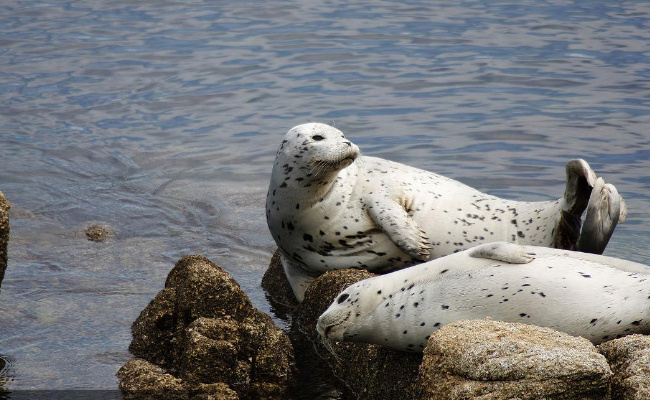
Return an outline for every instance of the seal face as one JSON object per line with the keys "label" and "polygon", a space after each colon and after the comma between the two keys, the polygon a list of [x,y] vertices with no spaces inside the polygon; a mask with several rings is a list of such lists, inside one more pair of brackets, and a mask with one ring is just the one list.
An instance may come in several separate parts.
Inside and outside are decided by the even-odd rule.
{"label": "seal face", "polygon": [[522,322],[551,328],[574,335],[582,336],[597,344],[607,340],[635,333],[650,333],[650,267],[619,259],[596,255],[549,248],[519,245],[501,242],[486,244],[399,271],[363,280],[343,290],[318,320],[317,331],[326,340],[360,341],[388,346],[402,351],[421,352],[426,345],[430,334],[446,324],[460,319],[477,319],[489,317],[508,322]]}
{"label": "seal face", "polygon": [[[429,172],[379,158],[360,156],[358,147],[345,138],[340,130],[324,124],[311,123],[293,127],[286,135],[278,151],[273,168],[266,204],[267,222],[272,235],[280,250],[283,267],[297,299],[301,301],[306,287],[318,275],[329,270],[348,268],[361,268],[376,272],[395,270],[463,250],[482,243],[500,241],[580,250],[602,252],[617,223],[624,220],[626,207],[615,188],[599,179],[584,160],[572,160],[567,165],[567,186],[564,196],[558,200],[542,202],[522,202],[507,200],[486,194],[451,179]],[[585,229],[581,229],[581,217],[586,208]]]}

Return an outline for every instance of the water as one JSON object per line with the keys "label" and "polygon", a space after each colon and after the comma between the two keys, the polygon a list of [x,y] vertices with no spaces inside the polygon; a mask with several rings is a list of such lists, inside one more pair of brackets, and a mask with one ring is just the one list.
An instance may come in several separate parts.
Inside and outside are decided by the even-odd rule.
{"label": "water", "polygon": [[[365,152],[447,175],[493,194],[516,199],[540,200],[560,197],[564,186],[564,164],[569,158],[583,157],[625,196],[630,210],[628,222],[618,228],[605,254],[650,264],[650,52],[650,6],[647,2],[489,1],[307,1],[297,2],[168,0],[118,1],[6,0],[0,6],[0,188],[12,203],[9,263],[0,298],[0,353],[8,361],[6,390],[83,389],[116,389],[115,371],[129,358],[130,324],[160,288],[175,261],[185,254],[203,254],[229,270],[261,310],[271,310],[258,283],[275,247],[264,220],[264,199],[274,154],[284,133],[292,126],[312,120],[335,124]],[[81,231],[96,222],[113,229],[114,237],[103,244],[86,241]]]}

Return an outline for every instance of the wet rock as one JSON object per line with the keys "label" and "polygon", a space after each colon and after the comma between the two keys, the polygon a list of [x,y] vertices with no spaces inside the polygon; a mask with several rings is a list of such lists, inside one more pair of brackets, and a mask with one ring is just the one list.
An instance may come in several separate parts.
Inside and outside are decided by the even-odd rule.
{"label": "wet rock", "polygon": [[1,285],[5,272],[8,258],[7,253],[10,229],[9,222],[9,216],[10,204],[1,191],[0,194],[0,285]]}
{"label": "wet rock", "polygon": [[104,242],[107,238],[111,236],[111,231],[107,228],[100,225],[96,224],[86,228],[84,232],[86,237],[89,241],[99,242]]}
{"label": "wet rock", "polygon": [[315,345],[317,353],[329,364],[335,375],[345,383],[345,387],[352,393],[352,397],[371,399],[403,398],[408,399],[417,398],[418,388],[417,384],[418,370],[422,356],[418,354],[408,354],[380,346],[361,343],[335,342],[324,345],[318,337],[315,327],[318,318],[344,288],[360,280],[375,276],[369,272],[360,270],[341,270],[328,272],[321,276],[307,289],[304,301],[298,306],[296,316],[300,328]]}
{"label": "wet rock", "polygon": [[123,386],[132,392],[137,392],[137,385],[142,384],[146,390],[156,376],[164,376],[163,383],[167,385],[179,384],[189,392],[184,395],[205,398],[224,398],[218,392],[222,386],[241,397],[266,399],[283,398],[292,382],[294,365],[293,349],[289,340],[273,323],[269,317],[253,307],[247,296],[227,272],[204,257],[198,256],[189,256],[180,260],[170,272],[163,289],[142,312],[132,326],[133,340],[129,348],[134,355],[159,366],[166,375],[154,375],[151,367],[143,368],[141,364],[125,364],[119,378],[129,378]]}
{"label": "wet rock", "polygon": [[195,386],[187,385],[181,380],[168,373],[162,368],[139,358],[128,362],[118,371],[117,375],[120,381],[120,389],[124,395],[124,400],[144,400],[155,399],[188,400],[211,399],[238,400],[239,396],[224,383],[210,384],[200,384]]}
{"label": "wet rock", "polygon": [[132,325],[132,334],[133,338],[128,350],[134,355],[166,368],[172,368],[174,363],[178,341],[176,337],[177,316],[175,312],[175,306],[177,299],[175,288],[166,288],[158,293],[155,297],[145,308]]}
{"label": "wet rock", "polygon": [[292,362],[288,362],[287,355],[293,353],[293,349],[287,337],[279,330],[268,330],[272,322],[269,317],[261,313],[256,313],[239,322],[228,316],[220,319],[199,318],[188,327],[182,361],[180,365],[180,377],[189,382],[213,383],[226,382],[239,393],[248,398],[282,398],[293,373]]}
{"label": "wet rock", "polygon": [[269,298],[270,302],[279,312],[281,318],[287,318],[290,313],[294,310],[298,303],[287,279],[280,261],[280,255],[279,250],[276,250],[272,257],[270,264],[262,279],[262,286],[265,290]]}
{"label": "wet rock", "polygon": [[181,380],[168,373],[162,368],[143,360],[136,359],[128,362],[120,368],[117,374],[120,382],[120,389],[123,393],[126,399],[142,399],[159,398],[180,399],[189,399],[188,393]]}
{"label": "wet rock", "polygon": [[541,399],[606,399],[611,371],[605,359],[588,340],[537,326],[488,320],[465,320],[446,325],[430,337],[420,369],[420,380],[423,387],[423,399]]}
{"label": "wet rock", "polygon": [[640,335],[631,335],[622,338],[603,343],[598,347],[600,352],[607,358],[614,375],[612,379],[612,399],[635,400],[650,399],[650,336]]}

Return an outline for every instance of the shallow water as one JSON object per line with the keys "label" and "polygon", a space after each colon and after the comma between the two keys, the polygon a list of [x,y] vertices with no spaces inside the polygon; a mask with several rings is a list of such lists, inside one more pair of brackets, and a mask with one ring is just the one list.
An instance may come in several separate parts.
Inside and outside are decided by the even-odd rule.
{"label": "shallow water", "polygon": [[[493,194],[516,199],[542,200],[560,197],[564,187],[564,163],[580,156],[625,196],[630,210],[628,221],[618,228],[605,254],[650,264],[650,52],[650,4],[644,2],[488,1],[428,1],[286,2],[243,1],[225,5],[215,1],[6,1],[0,5],[0,188],[12,203],[9,264],[0,296],[0,352],[9,362],[5,387],[10,390],[75,389],[116,389],[115,371],[129,358],[130,324],[160,288],[175,261],[185,254],[203,254],[227,269],[262,310],[270,311],[259,281],[275,247],[264,220],[264,201],[273,157],[284,133],[292,126],[311,120],[335,124],[365,152],[447,175]],[[82,230],[95,222],[112,228],[114,237],[103,243],[85,241]]]}

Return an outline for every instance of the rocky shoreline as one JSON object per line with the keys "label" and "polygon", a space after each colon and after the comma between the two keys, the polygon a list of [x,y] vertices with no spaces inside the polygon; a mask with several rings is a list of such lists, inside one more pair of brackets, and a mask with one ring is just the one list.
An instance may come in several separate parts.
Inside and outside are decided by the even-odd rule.
{"label": "rocky shoreline", "polygon": [[7,251],[10,231],[9,216],[10,204],[2,192],[0,192],[0,288],[4,277],[7,265],[8,255]]}
{"label": "rocky shoreline", "polygon": [[203,257],[192,256],[181,259],[169,274],[165,287],[142,312],[133,325],[133,341],[129,349],[137,358],[125,364],[117,374],[126,399],[152,398],[197,399],[282,399],[301,398],[296,389],[306,357],[318,357],[318,362],[326,365],[341,388],[341,398],[378,399],[396,398],[425,400],[454,399],[650,399],[650,336],[634,335],[610,341],[596,347],[587,340],[537,326],[488,320],[459,321],[445,326],[432,335],[423,354],[409,354],[376,345],[336,342],[322,344],[315,331],[316,320],[344,287],[373,275],[365,271],[344,270],[325,273],[310,286],[301,305],[295,301],[275,253],[262,282],[277,311],[292,320],[292,330],[288,336],[277,328],[269,317],[253,307],[237,283],[221,268]]}

